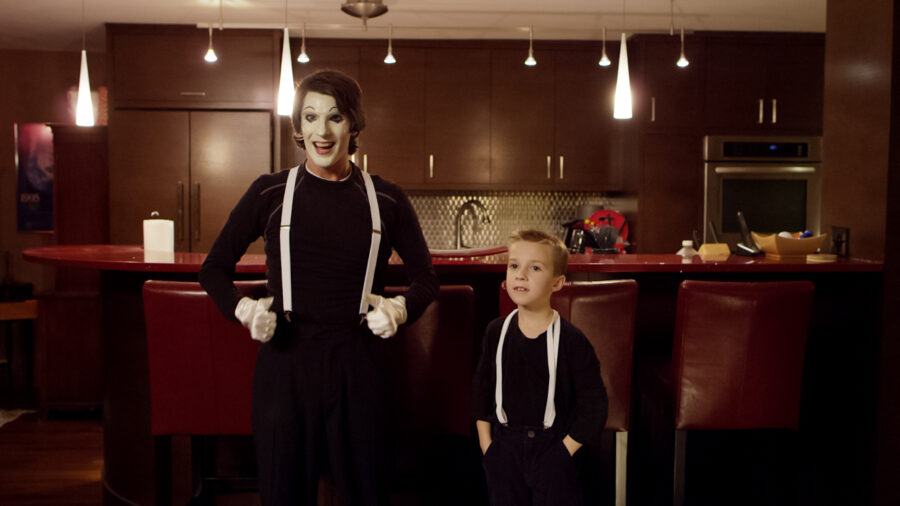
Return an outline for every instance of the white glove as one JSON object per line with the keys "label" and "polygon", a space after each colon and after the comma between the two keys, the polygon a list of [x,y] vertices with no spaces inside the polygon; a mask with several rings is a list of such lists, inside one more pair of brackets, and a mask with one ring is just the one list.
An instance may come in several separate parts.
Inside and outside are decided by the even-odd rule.
{"label": "white glove", "polygon": [[269,310],[274,300],[274,296],[271,296],[256,300],[249,297],[243,297],[238,303],[235,310],[235,315],[242,324],[250,330],[251,336],[254,340],[265,342],[269,341],[272,337],[276,328],[277,320],[276,314]]}
{"label": "white glove", "polygon": [[367,294],[366,301],[374,308],[366,314],[367,325],[374,334],[384,338],[389,338],[395,334],[399,325],[405,323],[407,318],[407,313],[404,296],[398,296],[390,298],[386,298],[375,294]]}

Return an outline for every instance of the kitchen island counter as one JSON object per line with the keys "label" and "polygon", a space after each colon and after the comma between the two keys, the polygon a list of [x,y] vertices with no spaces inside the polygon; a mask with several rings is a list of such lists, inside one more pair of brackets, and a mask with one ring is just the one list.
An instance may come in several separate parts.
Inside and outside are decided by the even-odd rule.
{"label": "kitchen island counter", "polygon": [[[748,257],[732,255],[723,260],[702,260],[698,255],[686,261],[675,254],[645,254],[599,255],[574,254],[570,256],[568,273],[608,272],[613,273],[654,273],[775,272],[881,272],[884,265],[878,261],[839,258],[836,262],[808,263],[805,259],[789,260],[773,260],[764,256]],[[113,271],[134,271],[164,273],[197,273],[206,255],[202,253],[177,252],[170,254],[144,251],[141,246],[119,245],[69,245],[25,249],[23,255],[26,260],[51,265]],[[433,262],[438,272],[502,272],[506,270],[507,255],[504,253],[484,256],[448,257],[434,257]],[[235,271],[240,274],[265,274],[265,254],[248,254],[243,256]],[[399,266],[402,262],[396,254],[390,260],[391,265]]]}

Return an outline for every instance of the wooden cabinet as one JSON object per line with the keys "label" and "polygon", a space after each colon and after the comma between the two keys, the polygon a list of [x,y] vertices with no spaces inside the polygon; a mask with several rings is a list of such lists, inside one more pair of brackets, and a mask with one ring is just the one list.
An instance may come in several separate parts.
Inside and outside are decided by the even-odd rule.
{"label": "wooden cabinet", "polygon": [[536,186],[541,189],[587,189],[598,190],[614,188],[618,181],[619,153],[614,147],[618,144],[619,131],[612,117],[612,97],[615,81],[615,71],[597,66],[597,52],[582,50],[535,51],[536,67],[524,66],[522,50],[492,50],[491,183],[501,185]]}
{"label": "wooden cabinet", "polygon": [[693,230],[702,231],[703,168],[702,151],[702,136],[695,134],[649,134],[641,135],[640,147],[642,156],[642,174],[639,193],[639,220],[637,230],[637,237],[633,239],[636,253],[673,253],[679,249],[682,240],[691,239]]}
{"label": "wooden cabinet", "polygon": [[520,49],[496,49],[491,51],[491,118],[489,131],[491,143],[490,178],[491,184],[552,185],[555,176],[554,116],[554,74],[553,53],[549,51],[536,51],[534,55],[539,64],[532,66],[524,65],[525,52]]}
{"label": "wooden cabinet", "polygon": [[389,65],[382,63],[386,52],[384,47],[360,47],[360,82],[364,96],[363,102],[368,124],[360,137],[358,164],[370,172],[381,176],[401,186],[422,185],[426,179],[425,143],[425,50],[421,48],[395,47],[397,62]]}
{"label": "wooden cabinet", "polygon": [[[175,220],[175,247],[177,251],[207,252],[233,207],[257,176],[271,171],[271,113],[266,111],[161,111],[117,110],[110,115],[110,230],[112,244],[142,244],[142,220],[148,218],[152,211],[158,211],[161,217]],[[261,240],[251,246],[251,252],[262,252]]]}
{"label": "wooden cabinet", "polygon": [[219,60],[210,64],[203,59],[209,43],[207,30],[182,26],[108,25],[107,52],[110,56],[112,72],[111,102],[114,107],[181,107],[227,109],[273,108],[278,74],[276,57],[281,55],[276,31],[238,30],[213,31],[213,44]]}
{"label": "wooden cabinet", "polygon": [[462,184],[486,184],[490,182],[491,121],[490,52],[484,49],[450,48],[425,48],[425,148],[426,184],[450,188]]}
{"label": "wooden cabinet", "polygon": [[676,62],[680,54],[680,40],[679,36],[659,35],[639,35],[628,46],[634,56],[633,87],[634,119],[644,130],[671,129],[695,129],[702,126],[706,60],[704,51],[705,46],[698,36],[685,36],[685,54],[690,63],[686,68],[677,67]]}
{"label": "wooden cabinet", "polygon": [[814,134],[821,133],[824,90],[824,35],[780,34],[749,35],[731,34],[714,34],[706,37],[707,66],[704,122],[709,133],[736,134],[759,133],[785,133]]}
{"label": "wooden cabinet", "polygon": [[[597,63],[600,51],[590,50],[572,50],[555,52],[555,94],[554,115],[555,133],[554,138],[556,170],[554,184],[557,189],[588,191],[605,190],[620,189],[623,158],[621,150],[623,122],[613,119],[613,99],[616,75],[614,67],[600,67]],[[618,44],[607,44],[607,50],[617,52]]]}

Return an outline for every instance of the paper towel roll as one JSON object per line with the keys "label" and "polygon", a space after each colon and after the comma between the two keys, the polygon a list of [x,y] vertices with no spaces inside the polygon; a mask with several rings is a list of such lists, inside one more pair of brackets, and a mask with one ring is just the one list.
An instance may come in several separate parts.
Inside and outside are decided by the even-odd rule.
{"label": "paper towel roll", "polygon": [[174,224],[173,220],[161,219],[148,219],[143,221],[143,229],[144,251],[174,252]]}

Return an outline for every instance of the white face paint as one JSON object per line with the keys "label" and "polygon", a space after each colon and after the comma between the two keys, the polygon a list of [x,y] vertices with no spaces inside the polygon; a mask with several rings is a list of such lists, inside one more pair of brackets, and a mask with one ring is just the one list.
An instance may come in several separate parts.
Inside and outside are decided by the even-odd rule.
{"label": "white face paint", "polygon": [[329,174],[341,177],[345,176],[349,165],[350,122],[348,118],[339,111],[334,97],[313,91],[309,91],[305,96],[301,113],[301,130],[307,154],[307,168],[321,176],[325,177]]}

